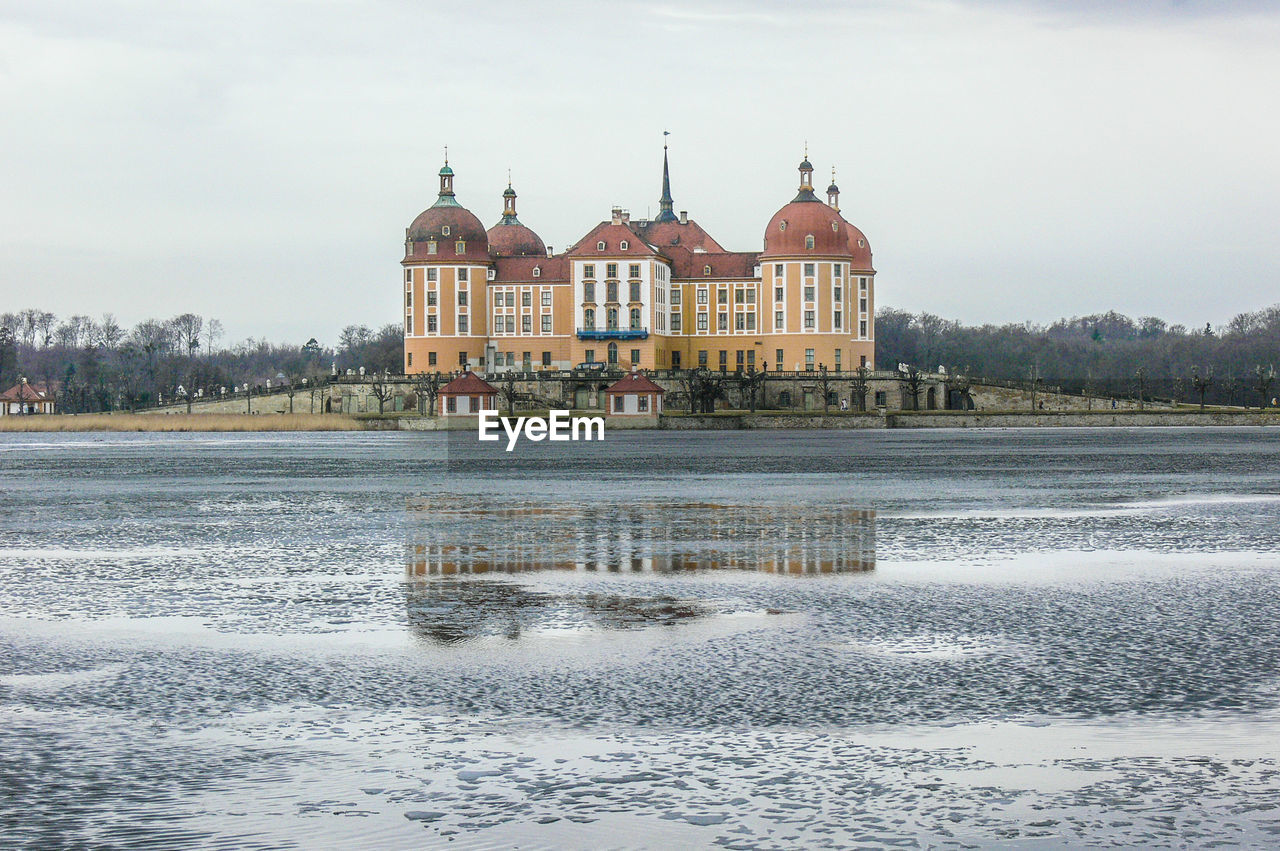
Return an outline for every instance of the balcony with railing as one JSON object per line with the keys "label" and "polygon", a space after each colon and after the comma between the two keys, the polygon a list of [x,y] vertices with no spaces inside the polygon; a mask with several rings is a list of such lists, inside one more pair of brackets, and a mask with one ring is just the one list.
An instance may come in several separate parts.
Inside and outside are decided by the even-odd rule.
{"label": "balcony with railing", "polygon": [[649,335],[649,330],[641,328],[611,328],[599,329],[592,327],[579,327],[576,332],[580,340],[605,340],[609,339],[624,340],[645,340]]}

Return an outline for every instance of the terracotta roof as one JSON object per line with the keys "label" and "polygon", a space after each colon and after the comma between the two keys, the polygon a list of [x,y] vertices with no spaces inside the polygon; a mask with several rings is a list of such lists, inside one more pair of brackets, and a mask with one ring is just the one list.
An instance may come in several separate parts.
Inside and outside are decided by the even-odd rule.
{"label": "terracotta roof", "polygon": [[44,388],[25,382],[21,382],[0,395],[0,400],[11,402],[32,402],[51,401]]}
{"label": "terracotta roof", "polygon": [[[552,257],[499,257],[494,260],[495,278],[490,283],[518,282],[525,283],[565,283],[569,281],[569,265],[564,255]],[[538,277],[532,276],[535,267],[540,269]]]}
{"label": "terracotta roof", "polygon": [[[488,237],[482,222],[467,209],[454,203],[446,204],[439,202],[418,215],[407,230],[407,237],[414,242],[412,258],[419,261],[425,259],[447,262],[462,260],[488,262]],[[437,241],[437,254],[427,254],[427,240]],[[456,252],[456,243],[460,240],[465,242],[463,255]],[[448,236],[443,231],[447,226],[449,230]]]}
{"label": "terracotta roof", "polygon": [[851,257],[851,270],[858,271],[873,272],[872,257],[869,242],[859,228],[845,221],[845,230],[848,236],[848,246]]}
{"label": "terracotta roof", "polygon": [[667,246],[679,245],[689,249],[702,248],[710,252],[725,252],[724,248],[693,220],[683,224],[678,221],[658,221],[638,221],[631,223],[633,228],[650,243],[665,251]]}
{"label": "terracotta roof", "polygon": [[[759,262],[759,254],[752,252],[693,252],[682,247],[674,246],[666,250],[671,259],[672,279],[719,279],[750,280],[755,278],[755,267]],[[710,274],[706,274],[705,269],[708,265],[712,268]]]}
{"label": "terracotta roof", "polygon": [[503,220],[489,229],[487,233],[489,252],[495,256],[537,256],[544,257],[548,254],[543,240],[531,229],[516,220],[509,223],[504,215]]}
{"label": "terracotta roof", "polygon": [[[664,254],[660,249],[652,245],[629,223],[614,224],[610,221],[603,221],[596,226],[565,252],[569,256],[582,257],[615,255],[644,257]],[[630,244],[625,252],[619,246],[624,240]],[[605,242],[605,248],[601,251],[597,246],[599,242]]]}
{"label": "terracotta roof", "polygon": [[497,394],[498,390],[476,375],[473,371],[468,370],[445,385],[438,392],[442,395],[472,395]]}
{"label": "terracotta roof", "polygon": [[631,372],[605,390],[606,394],[631,393],[648,393],[665,394],[665,390],[640,372]]}
{"label": "terracotta roof", "polygon": [[[843,218],[831,207],[816,199],[794,201],[784,206],[771,219],[765,232],[765,249],[761,257],[788,256],[842,256],[848,254],[848,237]],[[814,248],[807,248],[807,236],[814,236]]]}

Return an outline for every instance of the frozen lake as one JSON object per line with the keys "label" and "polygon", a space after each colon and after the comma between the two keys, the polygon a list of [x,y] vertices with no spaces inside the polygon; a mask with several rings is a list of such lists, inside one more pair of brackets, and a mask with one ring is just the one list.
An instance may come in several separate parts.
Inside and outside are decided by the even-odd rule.
{"label": "frozen lake", "polygon": [[1260,428],[933,432],[610,432],[603,444],[522,444],[511,455],[459,433],[0,435],[0,836],[5,847],[456,848],[987,846],[1280,844],[1280,432]]}

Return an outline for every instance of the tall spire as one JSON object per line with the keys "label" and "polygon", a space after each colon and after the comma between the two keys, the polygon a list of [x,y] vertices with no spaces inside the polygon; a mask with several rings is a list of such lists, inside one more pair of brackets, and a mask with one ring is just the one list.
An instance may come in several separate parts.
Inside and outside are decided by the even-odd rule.
{"label": "tall spire", "polygon": [[458,206],[453,188],[454,171],[448,166],[447,151],[447,145],[445,151],[445,160],[444,164],[438,173],[440,184],[439,195],[434,207],[447,206]]}
{"label": "tall spire", "polygon": [[674,222],[678,220],[673,211],[673,200],[671,195],[667,146],[665,137],[669,135],[669,131],[664,131],[664,148],[663,185],[662,194],[660,200],[660,212],[654,221],[659,222]]}

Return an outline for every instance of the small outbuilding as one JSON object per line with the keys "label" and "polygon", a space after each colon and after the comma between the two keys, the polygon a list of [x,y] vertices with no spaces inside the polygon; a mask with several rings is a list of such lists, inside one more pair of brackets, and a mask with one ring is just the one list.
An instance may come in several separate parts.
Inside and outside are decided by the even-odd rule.
{"label": "small outbuilding", "polygon": [[466,370],[439,390],[439,414],[443,416],[476,415],[483,410],[497,410],[497,402],[498,390],[470,370]]}
{"label": "small outbuilding", "polygon": [[632,367],[632,372],[605,390],[607,403],[605,412],[611,416],[657,417],[662,411],[662,400],[666,390]]}
{"label": "small outbuilding", "polygon": [[43,387],[31,384],[24,376],[19,383],[0,395],[0,415],[47,414],[53,414],[55,410],[55,402],[52,394]]}

